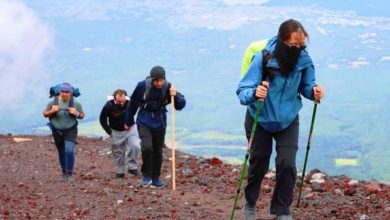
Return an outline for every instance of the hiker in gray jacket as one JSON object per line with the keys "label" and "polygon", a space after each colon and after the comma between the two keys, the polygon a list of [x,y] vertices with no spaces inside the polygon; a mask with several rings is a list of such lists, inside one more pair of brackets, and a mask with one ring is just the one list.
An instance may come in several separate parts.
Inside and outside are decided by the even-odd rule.
{"label": "hiker in gray jacket", "polygon": [[67,83],[63,83],[60,87],[60,93],[57,105],[53,100],[49,102],[46,108],[43,112],[43,116],[50,119],[50,123],[49,123],[57,150],[59,155],[59,160],[62,171],[62,179],[65,181],[72,181],[75,179],[72,177],[75,158],[75,149],[77,134],[78,130],[77,129],[78,119],[83,119],[85,115],[83,111],[80,103],[74,100],[74,106],[69,106],[69,102],[72,95],[73,89],[71,85]]}
{"label": "hiker in gray jacket", "polygon": [[134,176],[138,176],[138,168],[137,161],[139,156],[140,150],[140,140],[138,136],[137,126],[133,126],[129,129],[126,129],[124,125],[125,119],[125,115],[126,107],[130,101],[126,100],[127,92],[121,89],[116,89],[113,94],[113,99],[106,102],[106,103],[102,109],[100,116],[100,123],[102,127],[111,138],[112,142],[112,153],[114,160],[116,164],[116,178],[124,178],[126,169],[126,162],[128,165],[128,172]]}

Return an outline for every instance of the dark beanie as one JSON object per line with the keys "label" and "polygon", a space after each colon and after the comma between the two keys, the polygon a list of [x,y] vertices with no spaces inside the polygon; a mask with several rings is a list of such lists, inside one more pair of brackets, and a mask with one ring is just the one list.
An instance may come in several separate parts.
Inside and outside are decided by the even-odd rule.
{"label": "dark beanie", "polygon": [[152,80],[156,80],[161,78],[165,79],[165,69],[163,67],[159,66],[157,66],[153,67],[150,71],[150,76]]}

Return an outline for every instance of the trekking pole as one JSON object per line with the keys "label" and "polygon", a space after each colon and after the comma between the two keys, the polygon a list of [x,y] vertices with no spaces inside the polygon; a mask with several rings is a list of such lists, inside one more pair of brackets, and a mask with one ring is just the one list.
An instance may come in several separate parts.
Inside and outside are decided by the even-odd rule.
{"label": "trekking pole", "polygon": [[310,148],[311,141],[314,124],[316,113],[318,102],[319,101],[315,101],[314,106],[311,122],[310,130],[307,144],[306,153],[305,157],[304,164],[301,181],[300,186],[299,195],[298,197],[297,208],[299,208],[300,201],[303,185],[305,174],[308,157]]}
{"label": "trekking pole", "polygon": [[176,180],[175,169],[175,118],[174,111],[175,113],[174,102],[174,96],[171,96],[171,121],[172,119],[171,126],[171,140],[172,158],[172,188],[174,192],[176,189],[176,183],[175,178]]}
{"label": "trekking pole", "polygon": [[256,109],[255,118],[253,122],[252,128],[249,140],[244,162],[243,162],[240,176],[238,184],[233,207],[231,214],[230,220],[233,220],[236,207],[238,199],[241,189],[242,182],[246,172],[247,164],[248,159],[250,154],[251,148],[255,133],[256,128],[258,121],[259,116],[263,105],[263,101],[258,101],[257,107]]}

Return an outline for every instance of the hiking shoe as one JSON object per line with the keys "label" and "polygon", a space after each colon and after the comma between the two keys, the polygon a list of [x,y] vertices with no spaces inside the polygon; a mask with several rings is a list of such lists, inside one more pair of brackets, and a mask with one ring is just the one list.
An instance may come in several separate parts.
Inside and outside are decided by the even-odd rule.
{"label": "hiking shoe", "polygon": [[256,206],[249,206],[246,201],[245,199],[244,201],[244,205],[242,210],[243,210],[244,219],[247,220],[256,220]]}
{"label": "hiking shoe", "polygon": [[146,176],[144,176],[141,182],[141,186],[144,187],[148,187],[151,183],[152,185],[152,179],[150,177]]}
{"label": "hiking shoe", "polygon": [[75,181],[74,177],[73,176],[68,174],[67,176],[67,180],[68,182],[72,182]]}
{"label": "hiking shoe", "polygon": [[64,174],[62,175],[60,180],[63,182],[66,182],[68,177],[68,175],[66,174]]}
{"label": "hiking shoe", "polygon": [[119,174],[118,172],[115,177],[118,178],[124,178],[125,174],[123,173]]}
{"label": "hiking shoe", "polygon": [[161,188],[165,186],[165,184],[158,179],[153,179],[152,182],[152,187],[159,188]]}
{"label": "hiking shoe", "polygon": [[139,173],[137,169],[131,170],[129,168],[128,173],[129,173],[133,175],[134,176],[139,176]]}
{"label": "hiking shoe", "polygon": [[290,215],[279,215],[278,217],[277,215],[277,220],[294,220],[292,216]]}

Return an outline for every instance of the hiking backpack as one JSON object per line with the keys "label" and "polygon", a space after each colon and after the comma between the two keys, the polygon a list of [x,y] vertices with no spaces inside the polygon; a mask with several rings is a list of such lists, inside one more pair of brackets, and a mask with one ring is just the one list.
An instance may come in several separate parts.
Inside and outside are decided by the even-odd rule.
{"label": "hiking backpack", "polygon": [[[52,87],[50,87],[49,94],[50,95],[49,98],[53,97],[54,96],[58,96],[60,94],[60,90],[62,83],[60,84],[58,84]],[[77,97],[81,95],[81,94],[78,88],[76,88],[72,87],[72,93],[74,97]]]}
{"label": "hiking backpack", "polygon": [[[149,98],[150,91],[152,87],[152,79],[149,75],[145,80],[145,89],[143,97],[143,102],[142,100],[141,106],[142,108],[146,108],[147,103]],[[162,88],[162,93],[160,101],[161,108],[164,108],[165,104],[167,104],[166,96],[168,88],[168,81],[164,79],[164,84]]]}
{"label": "hiking backpack", "polygon": [[247,48],[242,61],[241,72],[241,79],[246,75],[249,68],[254,57],[256,53],[261,52],[263,57],[262,62],[262,68],[263,70],[262,81],[266,79],[268,75],[270,81],[273,79],[273,73],[272,69],[266,67],[267,64],[269,60],[272,56],[272,53],[264,49],[267,44],[269,39],[260,40],[260,41],[252,42]]}
{"label": "hiking backpack", "polygon": [[247,48],[242,61],[241,70],[241,79],[245,76],[249,68],[254,56],[257,52],[261,51],[264,49],[268,42],[268,39],[263,39],[265,40],[255,41],[257,42],[252,42]]}
{"label": "hiking backpack", "polygon": [[[54,98],[54,105],[58,105],[58,97],[60,94],[60,90],[62,83],[60,84],[58,84],[52,87],[50,87],[49,94],[50,95],[49,98],[55,97]],[[78,88],[76,88],[72,87],[72,95],[69,101],[69,107],[74,107],[74,97],[77,97],[81,95],[81,94]]]}

